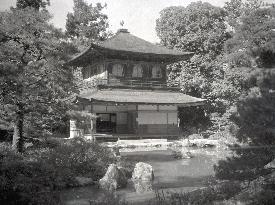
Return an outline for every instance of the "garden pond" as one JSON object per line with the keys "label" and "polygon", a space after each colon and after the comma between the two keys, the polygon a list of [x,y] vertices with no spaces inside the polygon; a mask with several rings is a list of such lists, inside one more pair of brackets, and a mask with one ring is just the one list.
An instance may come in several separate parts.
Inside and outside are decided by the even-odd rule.
{"label": "garden pond", "polygon": [[[206,187],[209,182],[214,176],[214,169],[213,165],[217,163],[220,159],[224,158],[228,155],[227,151],[223,149],[219,150],[218,148],[184,148],[194,156],[189,159],[176,159],[173,155],[173,151],[168,148],[164,148],[160,147],[160,148],[145,150],[140,149],[136,150],[135,149],[129,150],[120,150],[121,156],[126,158],[131,161],[136,162],[144,162],[152,165],[154,172],[154,181],[150,183],[146,182],[143,184],[134,184],[129,178],[127,187],[116,191],[115,194],[128,201],[134,203],[139,203],[143,201],[149,200],[155,197],[156,192],[166,193],[177,192],[188,192],[199,188]],[[80,205],[89,204],[89,200],[96,200],[104,196],[104,191],[94,186],[89,186],[87,187],[73,188],[65,191],[62,195],[62,200],[68,204],[72,205],[76,204]]]}

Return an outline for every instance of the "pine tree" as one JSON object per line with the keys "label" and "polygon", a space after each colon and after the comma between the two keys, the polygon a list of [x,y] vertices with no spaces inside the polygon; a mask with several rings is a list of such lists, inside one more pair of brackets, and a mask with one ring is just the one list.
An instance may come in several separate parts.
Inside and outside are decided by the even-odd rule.
{"label": "pine tree", "polygon": [[66,35],[78,46],[81,51],[86,47],[90,46],[90,43],[97,41],[106,39],[110,33],[107,32],[108,24],[108,19],[107,15],[103,14],[102,11],[107,5],[102,5],[98,2],[95,6],[91,4],[87,4],[84,0],[74,0],[74,8],[72,13],[67,13],[66,30]]}
{"label": "pine tree", "polygon": [[[234,147],[235,155],[227,160],[220,161],[215,168],[216,175],[219,179],[232,180],[237,180],[243,183],[264,177],[268,181],[270,170],[264,166],[275,159],[275,129],[274,131],[275,124],[275,64],[274,60],[275,54],[275,45],[272,39],[272,24],[274,26],[274,18],[270,15],[275,11],[273,7],[267,8],[262,8],[258,7],[248,17],[241,18],[242,22],[232,37],[240,43],[232,44],[232,53],[236,48],[243,47],[247,48],[243,52],[252,59],[259,59],[256,63],[257,73],[255,80],[255,86],[248,89],[248,92],[244,92],[237,104],[237,112],[232,116],[232,120],[240,127],[237,135],[239,142],[245,143],[250,146],[245,149],[238,147]],[[275,191],[274,182],[269,186],[262,186],[263,190],[260,195],[251,196],[252,204],[273,204]],[[259,202],[259,196],[267,193],[272,193],[273,197],[264,199],[265,202]],[[242,41],[239,39],[247,39]]]}
{"label": "pine tree", "polygon": [[0,13],[0,42],[1,46],[0,51],[0,99],[1,103],[0,112],[1,118],[8,122],[13,124],[14,128],[13,143],[19,152],[23,152],[25,138],[28,137],[29,131],[32,130],[36,137],[46,134],[51,133],[52,126],[61,122],[65,112],[68,108],[69,104],[69,97],[76,91],[73,82],[73,78],[71,70],[62,65],[68,58],[68,52],[70,47],[62,40],[62,32],[56,29],[49,23],[50,17],[49,13],[45,10],[40,11],[35,8],[29,7],[24,8],[13,8],[9,11]]}

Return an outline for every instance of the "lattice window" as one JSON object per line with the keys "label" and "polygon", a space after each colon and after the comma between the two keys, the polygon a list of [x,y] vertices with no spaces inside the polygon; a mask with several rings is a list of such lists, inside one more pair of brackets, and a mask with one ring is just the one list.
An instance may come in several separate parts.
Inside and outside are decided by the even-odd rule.
{"label": "lattice window", "polygon": [[152,78],[161,78],[162,76],[161,67],[159,65],[155,65],[154,67],[153,65],[152,72]]}
{"label": "lattice window", "polygon": [[115,64],[112,69],[112,73],[114,76],[118,76],[119,77],[123,76],[123,65],[121,64]]}
{"label": "lattice window", "polygon": [[133,69],[132,77],[139,78],[141,78],[143,74],[143,70],[142,65],[138,64],[134,66]]}

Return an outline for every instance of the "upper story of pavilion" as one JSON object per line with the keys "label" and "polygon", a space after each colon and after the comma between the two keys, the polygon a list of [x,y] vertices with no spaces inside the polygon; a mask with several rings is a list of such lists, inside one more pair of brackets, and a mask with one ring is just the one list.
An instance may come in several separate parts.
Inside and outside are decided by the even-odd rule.
{"label": "upper story of pavilion", "polygon": [[126,29],[120,29],[114,36],[106,40],[97,44],[93,44],[85,51],[68,62],[68,65],[76,67],[82,67],[82,71],[83,79],[87,81],[96,79],[99,86],[106,87],[116,87],[137,89],[144,88],[154,89],[171,88],[167,84],[167,71],[166,66],[172,63],[190,58],[193,54],[189,52],[181,52],[176,50],[168,49],[164,47],[150,43],[129,33]]}

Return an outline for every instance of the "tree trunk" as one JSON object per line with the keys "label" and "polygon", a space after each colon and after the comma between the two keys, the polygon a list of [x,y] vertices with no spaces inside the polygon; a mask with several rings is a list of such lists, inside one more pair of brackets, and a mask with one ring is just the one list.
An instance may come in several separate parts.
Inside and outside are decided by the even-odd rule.
{"label": "tree trunk", "polygon": [[14,129],[12,145],[14,149],[21,153],[23,152],[24,148],[24,142],[23,129],[24,115],[23,108],[23,104],[21,103],[18,104],[18,109],[16,113],[16,117],[14,125]]}

